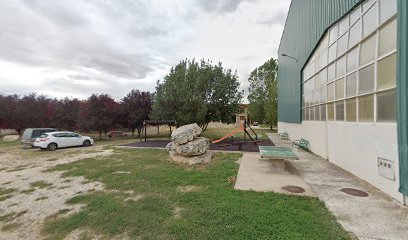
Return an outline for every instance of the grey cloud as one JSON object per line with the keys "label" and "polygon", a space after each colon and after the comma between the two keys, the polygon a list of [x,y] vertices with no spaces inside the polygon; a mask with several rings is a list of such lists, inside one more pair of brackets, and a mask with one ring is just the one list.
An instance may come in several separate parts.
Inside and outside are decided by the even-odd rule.
{"label": "grey cloud", "polygon": [[0,16],[0,60],[8,61],[31,66],[44,66],[65,70],[80,67],[86,67],[115,76],[133,79],[143,78],[152,71],[165,65],[162,59],[170,59],[177,50],[173,45],[176,40],[169,37],[169,32],[176,32],[184,27],[179,27],[181,19],[173,19],[169,13],[161,12],[148,6],[142,1],[59,1],[26,0],[22,1],[2,1],[2,10]]}
{"label": "grey cloud", "polygon": [[257,1],[255,0],[199,0],[199,4],[204,10],[209,11],[228,12],[234,12],[242,2],[248,1]]}
{"label": "grey cloud", "polygon": [[258,20],[257,23],[266,25],[270,26],[275,25],[284,25],[287,15],[287,10],[281,10],[281,11],[273,13],[266,13],[262,15],[263,17]]}
{"label": "grey cloud", "polygon": [[[92,91],[107,92],[117,96],[133,88],[140,88],[153,91],[157,78],[161,78],[170,67],[178,63],[181,59],[195,57],[199,59],[206,57],[218,59],[228,66],[228,59],[235,65],[229,67],[245,71],[244,66],[258,59],[260,53],[264,54],[264,38],[260,34],[258,43],[262,43],[262,49],[244,54],[237,64],[228,55],[209,52],[208,56],[199,51],[196,57],[195,50],[205,49],[207,43],[197,38],[202,32],[213,37],[213,33],[202,25],[205,19],[212,18],[222,21],[226,20],[218,17],[226,13],[237,13],[229,20],[234,22],[240,11],[239,4],[261,0],[186,0],[174,1],[158,0],[154,1],[136,0],[57,0],[12,0],[10,1],[0,1],[0,63],[5,62],[17,67],[23,71],[27,69],[35,69],[38,85],[29,85],[29,91],[40,91],[47,89],[52,92],[68,93],[72,91],[87,97]],[[0,72],[3,77],[0,81],[0,91],[26,92],[23,81],[30,81],[30,79],[19,80],[11,73]],[[262,24],[270,24],[283,18],[279,15],[268,13],[267,18],[258,18],[260,7],[255,7],[257,12],[246,21],[258,21]],[[242,43],[242,49],[253,48],[253,44]],[[220,35],[219,44],[225,44],[225,39]],[[13,84],[6,77],[22,82]],[[96,86],[87,84],[83,81],[97,82]],[[245,83],[247,78],[240,78],[241,82]],[[215,50],[218,43],[213,43]],[[277,12],[277,8],[270,12]],[[272,34],[265,31],[265,35]],[[25,74],[18,74],[19,78]],[[244,57],[249,54],[253,57]]]}

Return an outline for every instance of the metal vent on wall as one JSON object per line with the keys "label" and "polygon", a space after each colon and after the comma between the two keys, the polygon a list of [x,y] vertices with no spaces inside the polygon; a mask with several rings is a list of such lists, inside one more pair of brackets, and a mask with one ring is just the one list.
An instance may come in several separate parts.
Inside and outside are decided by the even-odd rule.
{"label": "metal vent on wall", "polygon": [[394,161],[378,157],[377,159],[378,161],[378,171],[379,175],[392,180],[395,180],[395,170]]}

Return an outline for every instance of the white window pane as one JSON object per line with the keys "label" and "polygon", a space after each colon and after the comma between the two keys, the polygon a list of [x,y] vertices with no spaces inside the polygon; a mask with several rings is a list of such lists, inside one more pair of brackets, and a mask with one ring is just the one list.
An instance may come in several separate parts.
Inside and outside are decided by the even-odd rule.
{"label": "white window pane", "polygon": [[338,26],[337,24],[333,26],[329,31],[330,35],[329,40],[329,45],[336,41],[338,37]]}
{"label": "white window pane", "polygon": [[320,106],[321,121],[326,121],[326,105],[324,104]]}
{"label": "white window pane", "polygon": [[360,66],[365,64],[373,60],[374,60],[375,56],[376,40],[376,34],[375,34],[361,44],[360,53]]}
{"label": "white window pane", "polygon": [[377,89],[380,89],[379,90],[396,86],[396,73],[397,69],[396,64],[396,54],[392,54],[392,55],[385,58],[379,61],[377,67]]}
{"label": "white window pane", "polygon": [[348,73],[357,69],[357,52],[357,48],[354,48],[354,49],[348,52],[347,57],[347,73]]}
{"label": "white window pane", "polygon": [[396,49],[397,45],[397,23],[396,19],[394,19],[381,29],[380,28],[379,39],[379,56],[381,56],[386,53],[387,53]]}
{"label": "white window pane", "polygon": [[367,36],[377,28],[377,4],[375,4],[364,14],[363,15],[363,35],[364,37]]}
{"label": "white window pane", "polygon": [[309,119],[310,121],[314,121],[314,108],[312,107],[310,108],[309,109]]}
{"label": "white window pane", "polygon": [[341,37],[339,39],[337,43],[338,50],[337,51],[337,55],[339,56],[343,54],[347,51],[348,34],[348,33],[345,34]]}
{"label": "white window pane", "polygon": [[319,87],[320,85],[320,74],[316,74],[314,78],[314,85],[315,89]]}
{"label": "white window pane", "polygon": [[327,88],[326,85],[324,86],[320,89],[320,103],[326,103],[327,92]]}
{"label": "white window pane", "polygon": [[361,40],[361,20],[359,20],[350,28],[349,35],[349,48],[353,47],[356,44]]}
{"label": "white window pane", "polygon": [[330,34],[326,33],[321,42],[322,43],[320,43],[323,50],[327,49],[329,44],[329,35]]}
{"label": "white window pane", "polygon": [[383,122],[395,122],[396,120],[396,92],[397,91],[393,90],[391,91],[383,92],[377,94],[377,120]]}
{"label": "white window pane", "polygon": [[346,100],[346,121],[353,122],[355,122],[357,120],[356,117],[356,100],[357,99],[354,98]]}
{"label": "white window pane", "polygon": [[304,109],[302,109],[302,120],[306,120],[306,110]]}
{"label": "white window pane", "polygon": [[344,16],[346,17],[339,23],[339,34],[340,36],[348,30],[349,25],[349,21],[348,16]]}
{"label": "white window pane", "polygon": [[320,121],[320,107],[319,106],[315,106],[314,109],[315,121]]}
{"label": "white window pane", "polygon": [[367,9],[369,9],[372,5],[375,0],[366,0],[363,4],[363,12],[367,11]]}
{"label": "white window pane", "polygon": [[397,13],[397,0],[381,0],[380,3],[380,22],[383,23],[395,14]]}
{"label": "white window pane", "polygon": [[373,64],[364,68],[359,71],[359,94],[362,94],[372,92],[374,89],[374,64]]}
{"label": "white window pane", "polygon": [[331,62],[336,59],[337,42],[334,43],[334,44],[329,47],[329,62]]}
{"label": "white window pane", "polygon": [[321,65],[320,56],[316,58],[315,63],[315,71],[318,72],[321,70]]}
{"label": "white window pane", "polygon": [[333,81],[335,78],[335,71],[336,71],[335,67],[335,63],[334,63],[330,65],[329,64],[328,71],[328,82]]}
{"label": "white window pane", "polygon": [[361,9],[359,5],[350,15],[350,25],[351,25],[358,20],[361,15]]}
{"label": "white window pane", "polygon": [[313,60],[310,64],[310,73],[312,77],[316,72],[315,69],[315,63]]}
{"label": "white window pane", "polygon": [[308,121],[309,119],[309,110],[307,107],[305,110],[305,120]]}
{"label": "white window pane", "polygon": [[336,100],[344,98],[344,78],[340,79],[335,82],[335,94]]}
{"label": "white window pane", "polygon": [[339,77],[340,77],[346,74],[346,57],[344,56],[342,57],[338,60],[337,59],[336,66],[336,78]]}
{"label": "white window pane", "polygon": [[347,76],[346,81],[346,95],[347,97],[356,96],[357,84],[357,74],[356,72]]}
{"label": "white window pane", "polygon": [[339,101],[337,102],[336,103],[336,121],[344,121],[344,101]]}
{"label": "white window pane", "polygon": [[320,96],[320,89],[316,90],[315,90],[313,94],[313,105],[319,104]]}
{"label": "white window pane", "polygon": [[372,122],[374,119],[374,99],[373,95],[369,95],[367,96],[359,97],[358,102],[358,106],[359,112],[358,114],[360,123],[361,122]]}
{"label": "white window pane", "polygon": [[305,94],[305,105],[306,107],[310,106],[310,94]]}
{"label": "white window pane", "polygon": [[331,103],[327,104],[327,117],[329,121],[334,121],[334,103]]}
{"label": "white window pane", "polygon": [[328,60],[328,50],[324,50],[321,55],[320,60],[321,58],[321,66],[322,68],[327,66]]}
{"label": "white window pane", "polygon": [[320,84],[322,85],[326,83],[327,83],[327,68],[324,68],[320,73]]}
{"label": "white window pane", "polygon": [[329,101],[333,101],[334,99],[334,82],[327,85],[327,100]]}

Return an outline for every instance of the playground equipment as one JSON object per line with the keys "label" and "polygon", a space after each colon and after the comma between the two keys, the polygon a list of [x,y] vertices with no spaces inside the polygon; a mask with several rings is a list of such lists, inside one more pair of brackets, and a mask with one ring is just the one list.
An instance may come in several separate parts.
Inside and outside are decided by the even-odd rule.
{"label": "playground equipment", "polygon": [[[256,133],[247,122],[245,119],[244,122],[240,124],[239,128],[220,138],[221,139],[213,140],[212,143],[214,144],[219,143],[230,137],[231,137],[237,133],[242,132],[244,132],[244,141],[240,141],[232,143],[233,144],[238,144],[240,149],[242,144],[251,143],[257,144],[261,142],[258,138],[258,136]],[[248,130],[249,129],[255,136],[255,138],[254,139]],[[246,141],[246,138],[247,134],[251,141]],[[219,146],[222,147],[222,145]]]}

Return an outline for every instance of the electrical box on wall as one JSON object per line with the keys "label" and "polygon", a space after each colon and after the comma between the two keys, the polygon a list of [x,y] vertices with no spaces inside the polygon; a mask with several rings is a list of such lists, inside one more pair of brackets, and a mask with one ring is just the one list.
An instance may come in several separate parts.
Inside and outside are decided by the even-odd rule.
{"label": "electrical box on wall", "polygon": [[395,180],[395,172],[394,161],[378,157],[377,159],[378,161],[378,171],[379,175],[392,180]]}

